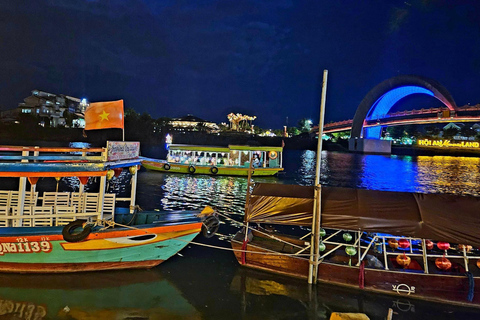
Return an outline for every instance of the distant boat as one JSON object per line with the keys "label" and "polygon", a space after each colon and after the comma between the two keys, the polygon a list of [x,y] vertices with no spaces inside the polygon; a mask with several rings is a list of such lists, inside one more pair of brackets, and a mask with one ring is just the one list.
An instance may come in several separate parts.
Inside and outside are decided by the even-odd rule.
{"label": "distant boat", "polygon": [[[218,221],[213,210],[208,207],[202,211],[150,212],[141,211],[135,206],[137,179],[137,168],[140,164],[138,142],[108,142],[107,148],[55,148],[0,146],[0,179],[18,179],[15,190],[0,190],[0,272],[37,273],[54,273],[154,267],[178,252],[194,239],[202,230],[207,237],[211,236],[218,227]],[[44,191],[39,197],[36,185],[39,178],[54,178],[58,180],[63,177],[78,177],[80,184],[79,192]],[[107,181],[122,173],[124,169],[129,178],[127,184],[131,195],[121,198],[106,192]],[[99,192],[84,192],[84,186],[90,177],[100,177]]]}
{"label": "distant boat", "polygon": [[142,164],[146,169],[164,172],[192,174],[222,175],[235,176],[248,176],[249,167],[252,166],[253,170],[252,176],[272,176],[283,170],[282,155],[283,151],[283,147],[257,146],[249,146],[231,145],[227,147],[185,145],[173,144],[169,146],[169,151],[166,160],[160,160],[143,158]]}

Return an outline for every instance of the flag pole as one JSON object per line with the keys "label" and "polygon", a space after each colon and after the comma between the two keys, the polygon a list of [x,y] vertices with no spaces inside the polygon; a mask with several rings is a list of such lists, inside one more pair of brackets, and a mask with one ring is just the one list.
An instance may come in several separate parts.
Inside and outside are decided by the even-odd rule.
{"label": "flag pole", "polygon": [[321,186],[320,182],[321,164],[322,141],[324,118],[326,95],[328,72],[328,70],[324,70],[323,77],[322,92],[318,133],[317,155],[316,164],[316,170],[314,194],[314,202],[312,222],[312,228],[310,246],[310,261],[309,268],[308,283],[312,284],[317,282],[318,268],[320,253],[319,249],[320,239],[321,206]]}

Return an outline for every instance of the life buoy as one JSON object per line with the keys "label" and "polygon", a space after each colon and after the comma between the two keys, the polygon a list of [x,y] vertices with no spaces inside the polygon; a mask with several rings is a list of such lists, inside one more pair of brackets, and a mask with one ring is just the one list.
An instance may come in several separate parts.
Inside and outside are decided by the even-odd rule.
{"label": "life buoy", "polygon": [[196,169],[193,165],[189,166],[188,171],[188,172],[192,174],[195,173]]}
{"label": "life buoy", "polygon": [[208,217],[207,217],[203,223],[201,228],[203,236],[207,238],[211,238],[218,231],[219,227],[219,220],[216,216],[212,215]]}
{"label": "life buoy", "polygon": [[169,169],[170,171],[170,165],[167,163],[166,162],[163,166],[163,169],[168,171]]}
{"label": "life buoy", "polygon": [[[78,219],[67,224],[62,230],[63,239],[68,242],[78,242],[83,240],[86,239],[91,232],[91,227],[90,225],[82,226],[88,221],[86,220]],[[75,230],[79,228],[83,228],[81,232],[75,234]]]}
{"label": "life buoy", "polygon": [[273,160],[277,158],[278,155],[276,151],[270,151],[269,154],[269,158]]}
{"label": "life buoy", "polygon": [[214,166],[210,168],[210,172],[213,174],[217,174],[218,172],[218,168],[215,166]]}

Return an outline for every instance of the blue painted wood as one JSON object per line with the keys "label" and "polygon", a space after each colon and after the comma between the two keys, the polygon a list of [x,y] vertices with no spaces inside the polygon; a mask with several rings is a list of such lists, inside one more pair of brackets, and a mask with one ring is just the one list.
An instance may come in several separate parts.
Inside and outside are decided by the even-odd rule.
{"label": "blue painted wood", "polygon": [[0,172],[67,172],[98,171],[102,171],[106,170],[106,169],[103,163],[37,163],[23,163],[17,162],[19,163],[0,163]]}
{"label": "blue painted wood", "polygon": [[5,160],[9,161],[18,160],[24,160],[53,161],[103,161],[103,157],[99,156],[76,156],[72,155],[54,156],[55,155],[49,156],[8,156],[0,155],[0,160]]}

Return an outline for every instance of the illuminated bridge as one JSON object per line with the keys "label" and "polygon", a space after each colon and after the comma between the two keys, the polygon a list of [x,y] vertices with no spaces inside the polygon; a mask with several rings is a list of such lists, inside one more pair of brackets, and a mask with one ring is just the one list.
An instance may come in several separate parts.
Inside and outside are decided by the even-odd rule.
{"label": "illuminated bridge", "polygon": [[[435,80],[419,76],[409,75],[401,75],[385,80],[369,91],[360,103],[352,120],[326,124],[324,128],[324,133],[329,133],[350,130],[349,151],[361,152],[391,153],[391,141],[381,139],[382,131],[385,127],[412,124],[422,124],[452,122],[475,122],[480,121],[480,105],[458,107],[448,90]],[[393,106],[402,99],[413,94],[421,94],[433,97],[443,104],[440,108],[435,108],[389,113]]]}
{"label": "illuminated bridge", "polygon": [[[416,124],[447,123],[452,122],[480,122],[480,104],[473,106],[468,105],[461,107],[457,107],[456,111],[452,112],[447,108],[441,108],[443,107],[407,111],[391,113],[383,115],[374,119],[365,119],[363,126],[366,128],[377,126],[392,126]],[[352,128],[353,119],[329,123],[324,125],[324,133],[332,133],[346,131],[350,131]]]}

